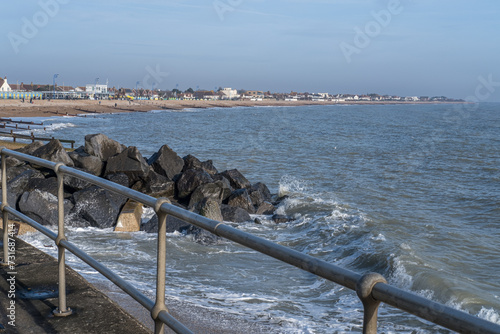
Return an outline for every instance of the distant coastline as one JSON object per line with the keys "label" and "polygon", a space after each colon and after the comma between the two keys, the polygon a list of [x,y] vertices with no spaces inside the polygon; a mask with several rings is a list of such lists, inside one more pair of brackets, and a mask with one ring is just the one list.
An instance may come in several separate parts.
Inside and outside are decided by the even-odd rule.
{"label": "distant coastline", "polygon": [[342,102],[326,101],[295,101],[273,100],[254,101],[242,100],[213,101],[195,100],[174,100],[142,101],[110,100],[93,101],[87,100],[35,100],[32,105],[27,101],[23,102],[20,100],[0,100],[0,117],[4,118],[9,117],[42,117],[63,116],[68,115],[72,116],[86,114],[132,112],[145,112],[155,110],[180,110],[194,108],[220,108],[243,107],[266,106],[297,106],[320,105],[379,105],[402,104],[462,104],[467,102],[459,102],[447,101],[443,102],[429,101],[349,101]]}

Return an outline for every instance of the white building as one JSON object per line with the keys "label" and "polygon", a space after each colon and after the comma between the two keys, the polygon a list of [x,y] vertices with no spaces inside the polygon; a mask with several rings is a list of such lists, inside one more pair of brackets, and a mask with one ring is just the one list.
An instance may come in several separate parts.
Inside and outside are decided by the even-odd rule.
{"label": "white building", "polygon": [[222,98],[225,99],[230,99],[230,100],[235,98],[239,98],[240,95],[237,92],[237,90],[229,88],[223,88],[221,92],[224,94]]}
{"label": "white building", "polygon": [[12,90],[7,81],[7,79],[6,77],[3,79],[0,78],[0,91],[3,92],[8,92],[12,91]]}
{"label": "white building", "polygon": [[106,85],[86,84],[86,91],[87,93],[100,94],[107,94],[108,92],[108,86]]}

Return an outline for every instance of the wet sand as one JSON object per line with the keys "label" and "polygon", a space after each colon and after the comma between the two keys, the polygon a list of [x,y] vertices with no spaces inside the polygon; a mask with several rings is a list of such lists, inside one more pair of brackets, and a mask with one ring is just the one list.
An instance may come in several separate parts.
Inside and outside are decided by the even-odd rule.
{"label": "wet sand", "polygon": [[[396,104],[433,104],[437,102],[413,102],[383,101],[379,102],[373,101],[352,101],[339,103],[331,101],[279,101],[270,99],[261,101],[211,101],[189,100],[141,101],[104,100],[100,101],[80,100],[35,100],[30,104],[28,100],[24,102],[21,100],[0,100],[0,118],[13,117],[41,117],[59,115],[72,115],[102,113],[135,112],[140,111],[145,112],[153,110],[180,110],[188,108],[243,107],[260,106],[293,106],[316,105],[353,104],[359,105]],[[452,102],[442,102],[445,103],[454,103]]]}

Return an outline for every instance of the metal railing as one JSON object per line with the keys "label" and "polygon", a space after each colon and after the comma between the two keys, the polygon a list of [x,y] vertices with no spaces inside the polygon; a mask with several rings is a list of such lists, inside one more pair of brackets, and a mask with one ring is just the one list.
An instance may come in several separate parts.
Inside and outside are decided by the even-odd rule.
{"label": "metal railing", "polygon": [[[25,135],[16,133],[11,130],[9,133],[0,131],[0,137],[11,137],[13,138],[13,142],[16,143],[16,139],[20,139],[31,140],[32,144],[35,141],[50,141],[56,138],[52,137],[35,137],[33,132],[32,131],[30,135]],[[67,143],[71,145],[71,149],[73,149],[74,148],[75,140],[73,140],[57,139],[62,143]]]}
{"label": "metal railing", "polygon": [[[388,284],[382,276],[375,273],[359,274],[242,231],[175,206],[163,198],[157,199],[112,182],[57,163],[48,161],[0,147],[2,162],[2,202],[0,208],[3,214],[3,249],[4,259],[8,258],[8,214],[12,215],[35,228],[54,241],[58,248],[59,276],[59,305],[53,314],[57,316],[71,315],[71,309],[66,305],[65,256],[66,249],[99,272],[150,311],[155,324],[155,333],[163,333],[165,324],[177,333],[190,333],[192,332],[169,314],[165,302],[166,246],[166,216],[170,215],[204,229],[216,235],[232,241],[336,283],[355,291],[363,304],[364,310],[363,333],[377,333],[377,320],[378,306],[382,302],[449,329],[462,333],[500,333],[499,325],[438,303]],[[63,176],[72,176],[122,195],[153,208],[158,216],[158,224],[156,298],[155,302],[149,299],[120,277],[98,262],[67,240],[64,231]],[[58,230],[57,234],[9,206],[7,202],[6,156],[11,156],[52,170],[56,173],[58,181]]]}

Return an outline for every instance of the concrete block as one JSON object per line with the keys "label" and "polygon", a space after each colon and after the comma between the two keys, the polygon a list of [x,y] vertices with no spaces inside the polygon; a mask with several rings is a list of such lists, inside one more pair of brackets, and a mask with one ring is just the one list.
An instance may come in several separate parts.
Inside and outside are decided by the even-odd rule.
{"label": "concrete block", "polygon": [[116,232],[135,232],[140,231],[141,218],[143,210],[143,204],[135,201],[129,200],[124,206],[118,218],[117,223],[114,230]]}

